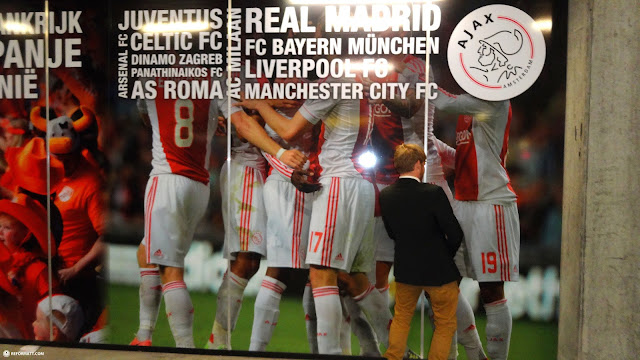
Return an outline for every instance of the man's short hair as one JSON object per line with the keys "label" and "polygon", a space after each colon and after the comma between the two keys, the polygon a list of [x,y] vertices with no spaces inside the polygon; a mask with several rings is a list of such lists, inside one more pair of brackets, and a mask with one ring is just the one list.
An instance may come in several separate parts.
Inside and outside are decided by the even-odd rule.
{"label": "man's short hair", "polygon": [[426,156],[422,148],[415,144],[401,144],[396,147],[394,155],[394,165],[398,173],[401,174],[407,173],[412,171],[417,161],[424,162],[426,161]]}

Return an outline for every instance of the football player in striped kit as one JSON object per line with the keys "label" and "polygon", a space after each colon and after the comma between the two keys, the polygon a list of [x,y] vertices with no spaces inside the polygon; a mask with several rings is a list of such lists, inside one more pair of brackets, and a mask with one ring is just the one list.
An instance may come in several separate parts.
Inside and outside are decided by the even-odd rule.
{"label": "football player in striped kit", "polygon": [[[225,238],[223,252],[225,258],[230,260],[230,266],[224,277],[217,295],[217,308],[211,334],[207,345],[208,349],[231,349],[230,333],[234,330],[241,307],[244,291],[250,279],[259,269],[261,258],[267,254],[267,219],[263,191],[266,168],[265,160],[260,151],[264,152],[273,158],[293,168],[301,168],[307,160],[306,156],[296,149],[285,149],[272,139],[260,125],[240,108],[229,104],[232,100],[227,97],[220,103],[219,110],[223,118],[230,118],[234,126],[231,130],[231,157],[223,166],[221,173],[222,211],[225,228]],[[249,123],[253,125],[251,129],[261,136],[252,135],[246,128]]]}
{"label": "football player in striped kit", "polygon": [[[152,131],[152,169],[145,193],[145,235],[138,252],[139,256],[144,255],[144,261],[139,260],[141,277],[140,292],[140,327],[131,345],[149,346],[159,307],[161,296],[164,297],[167,316],[177,347],[194,347],[192,331],[193,307],[184,280],[184,258],[190,246],[197,223],[204,214],[208,202],[209,186],[208,162],[211,140],[218,122],[210,115],[210,100],[166,99],[159,96],[155,99],[139,100],[138,106],[143,118],[150,124]],[[165,82],[171,78],[157,78],[155,83],[159,94]]]}
{"label": "football player in striped kit", "polygon": [[511,105],[509,100],[499,101],[485,101],[469,95],[452,95],[439,88],[433,102],[437,109],[459,114],[456,130],[454,213],[459,221],[465,235],[462,261],[457,261],[461,274],[479,281],[480,295],[487,314],[486,336],[488,356],[492,359],[507,359],[511,332],[512,320],[504,293],[504,281],[519,281],[519,252],[520,242],[519,219],[516,201],[517,197],[511,185],[505,166],[511,120]]}
{"label": "football player in striped kit", "polygon": [[[255,302],[254,317],[249,351],[264,351],[271,338],[279,316],[279,306],[282,294],[286,288],[288,280],[293,273],[301,271],[308,272],[306,261],[307,243],[311,210],[312,194],[300,191],[290,181],[294,170],[275,157],[263,152],[264,156],[270,165],[269,173],[264,185],[264,201],[267,208],[267,224],[266,241],[267,251],[266,260],[268,268]],[[294,141],[286,142],[267,125],[267,133],[284,148],[297,149],[310,158],[318,158],[310,154],[316,152],[318,134],[311,129]],[[284,100],[285,107],[278,107],[278,111],[288,118],[294,115],[302,102]],[[285,79],[284,82],[300,82],[305,81],[300,79]]]}
{"label": "football player in striped kit", "polygon": [[[373,268],[374,243],[372,237],[373,211],[375,200],[373,185],[365,177],[365,170],[359,162],[359,156],[366,152],[370,127],[369,107],[366,100],[342,98],[332,98],[319,100],[307,100],[290,120],[275,111],[265,100],[245,100],[238,104],[258,111],[269,126],[284,139],[289,141],[304,133],[314,125],[322,122],[320,141],[318,176],[322,187],[314,197],[308,238],[307,262],[310,266],[310,277],[317,316],[317,336],[319,352],[326,354],[341,354],[340,337],[340,325],[342,321],[342,313],[338,288],[338,276],[340,272],[350,273],[349,291],[363,311],[376,331],[378,338],[383,344],[388,345],[388,327],[391,315],[384,299],[366,277],[366,273]],[[355,80],[328,78],[327,82],[346,82]]]}

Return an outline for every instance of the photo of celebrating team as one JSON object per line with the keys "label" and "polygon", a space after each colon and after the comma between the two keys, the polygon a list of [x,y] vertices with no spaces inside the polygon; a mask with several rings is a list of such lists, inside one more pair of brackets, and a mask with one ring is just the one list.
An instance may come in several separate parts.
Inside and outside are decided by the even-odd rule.
{"label": "photo of celebrating team", "polygon": [[[211,150],[195,146],[197,140],[229,143],[229,153],[217,162],[219,201],[224,238],[220,254],[225,260],[218,285],[212,326],[205,349],[267,351],[278,326],[286,289],[301,295],[309,352],[321,354],[352,354],[351,331],[358,343],[358,355],[395,357],[418,356],[412,348],[397,353],[385,352],[401,339],[391,332],[393,320],[389,278],[404,262],[393,253],[399,239],[392,238],[379,197],[400,177],[395,160],[399,145],[414,144],[424,150],[425,177],[419,180],[440,186],[447,198],[446,206],[435,213],[454,211],[461,233],[461,245],[453,250],[458,273],[455,290],[463,276],[478,282],[480,299],[485,315],[482,341],[476,325],[473,307],[462,293],[454,299],[452,332],[437,349],[432,358],[457,358],[459,343],[468,359],[507,359],[513,322],[503,283],[519,280],[520,219],[516,202],[517,196],[506,169],[513,110],[509,101],[487,101],[467,94],[453,95],[437,85],[430,99],[425,95],[424,84],[437,84],[437,78],[446,74],[427,65],[424,55],[376,54],[373,61],[383,60],[390,70],[381,77],[358,67],[327,77],[312,76],[295,67],[268,71],[268,59],[278,60],[289,55],[280,44],[311,39],[340,38],[345,49],[348,37],[367,37],[363,27],[348,35],[326,30],[322,11],[311,12],[308,24],[315,32],[311,35],[272,25],[271,33],[262,27],[258,8],[246,7],[242,13],[252,17],[235,40],[254,49],[241,52],[239,66],[223,76],[222,89],[238,84],[241,92],[210,101],[154,99],[155,110],[138,105],[153,131],[153,171],[145,196],[145,235],[137,255],[140,269],[139,326],[131,345],[157,346],[153,337],[163,297],[170,330],[177,347],[200,347],[203,342],[193,333],[195,308],[184,280],[185,257],[197,225],[193,222],[183,235],[164,238],[178,228],[175,211],[184,215],[180,225],[201,217],[207,204],[195,205],[207,190],[181,196],[168,203],[177,204],[193,195],[191,204],[161,205],[167,191],[157,187],[164,176],[207,184],[206,174]],[[258,285],[250,326],[248,348],[233,345],[248,285],[256,276]],[[456,140],[451,145],[435,137],[436,111],[450,123],[440,128],[456,129],[447,138]],[[401,30],[376,32],[377,39],[420,37],[415,32]],[[364,54],[352,54],[341,58],[341,63],[366,63]],[[330,63],[340,57],[319,46],[317,52]],[[192,122],[191,133],[174,131],[187,117]],[[173,281],[162,273],[175,270],[181,275]],[[262,54],[258,44],[277,44]],[[440,313],[434,311],[432,319],[436,330]],[[395,92],[395,96],[378,94],[382,88]],[[353,91],[335,95],[336,86]],[[493,41],[495,56],[502,45]],[[160,111],[163,101],[172,111]],[[395,297],[400,279],[395,273]],[[186,138],[191,146],[178,145]],[[300,279],[307,280],[303,292]],[[171,265],[166,259],[177,257]],[[282,15],[283,8],[272,12]],[[455,182],[451,188],[447,176]]]}
{"label": "photo of celebrating team", "polygon": [[[39,82],[35,99],[1,98],[0,264],[0,338],[188,349],[219,355],[241,350],[263,354],[269,351],[402,359],[406,358],[496,360],[528,355],[537,347],[529,334],[543,326],[539,359],[553,357],[557,350],[558,273],[561,223],[564,92],[564,67],[543,59],[566,50],[554,40],[566,35],[566,29],[532,29],[515,20],[522,13],[533,18],[565,11],[566,5],[547,0],[545,9],[522,5],[493,8],[495,1],[467,4],[458,1],[385,4],[313,5],[272,0],[261,4],[191,1],[180,4],[159,0],[105,3],[110,19],[89,7],[73,13],[74,0],[64,0],[52,10],[67,22],[58,24],[56,39],[72,43],[63,64],[36,70]],[[2,76],[30,71],[5,61],[0,69]],[[476,93],[457,78],[457,70],[482,90]],[[484,92],[511,87],[515,94],[484,96]],[[542,90],[549,94],[543,102],[535,95]],[[21,39],[15,29],[5,34]]]}

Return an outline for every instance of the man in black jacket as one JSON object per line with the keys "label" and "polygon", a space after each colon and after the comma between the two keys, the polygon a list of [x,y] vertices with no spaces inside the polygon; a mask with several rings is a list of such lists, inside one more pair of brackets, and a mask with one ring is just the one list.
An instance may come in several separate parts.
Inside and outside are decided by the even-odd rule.
{"label": "man in black jacket", "polygon": [[395,313],[389,335],[389,347],[384,356],[389,359],[401,359],[404,353],[411,320],[419,296],[423,290],[427,292],[433,309],[435,321],[435,330],[428,356],[429,360],[447,359],[453,335],[456,331],[456,309],[459,290],[457,282],[460,276],[453,258],[463,239],[463,232],[454,215],[446,195],[440,186],[422,183],[426,157],[424,151],[419,146],[411,144],[402,144],[395,149],[394,164],[400,176],[399,181],[381,191],[380,202],[383,220],[388,233],[395,242],[395,264],[396,296]]}

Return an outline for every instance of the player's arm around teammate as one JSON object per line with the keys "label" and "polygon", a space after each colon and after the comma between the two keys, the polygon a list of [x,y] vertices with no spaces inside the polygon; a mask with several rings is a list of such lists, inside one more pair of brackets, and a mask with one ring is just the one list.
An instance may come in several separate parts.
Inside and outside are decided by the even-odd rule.
{"label": "player's arm around teammate", "polygon": [[307,160],[306,156],[296,149],[284,149],[277,143],[270,138],[264,129],[256,120],[252,118],[243,111],[239,111],[231,114],[231,121],[240,136],[265,152],[279,159],[292,168],[301,168]]}

